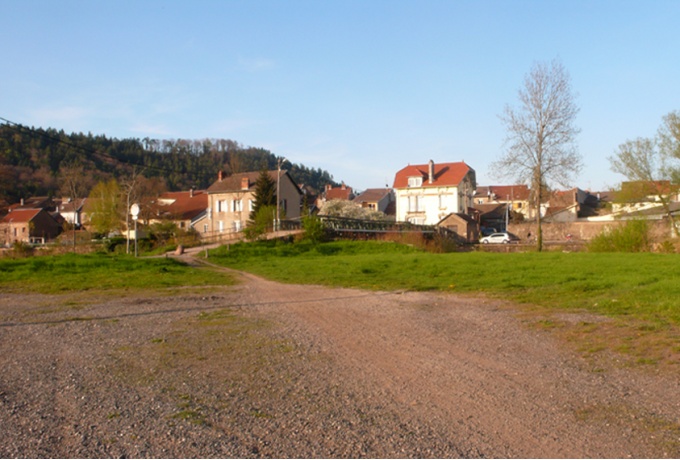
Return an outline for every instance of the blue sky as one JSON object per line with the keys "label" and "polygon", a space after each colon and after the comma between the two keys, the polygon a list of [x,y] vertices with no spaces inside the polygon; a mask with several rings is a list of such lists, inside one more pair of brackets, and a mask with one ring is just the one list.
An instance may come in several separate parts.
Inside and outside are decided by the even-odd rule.
{"label": "blue sky", "polygon": [[506,105],[517,106],[517,93],[534,62],[559,59],[570,75],[580,111],[575,124],[582,129],[576,143],[586,166],[572,185],[596,191],[613,187],[625,178],[611,172],[607,158],[627,139],[654,136],[663,115],[680,108],[680,1],[505,1],[365,0],[193,1],[109,0],[66,1],[0,0],[0,38],[4,47],[0,65],[0,117],[25,125],[126,138],[188,139],[227,138],[248,146],[263,147],[294,162],[325,170],[357,189],[391,186],[395,173],[406,165],[464,160],[476,170],[479,185],[503,184],[488,166],[501,155],[506,132],[498,117]]}

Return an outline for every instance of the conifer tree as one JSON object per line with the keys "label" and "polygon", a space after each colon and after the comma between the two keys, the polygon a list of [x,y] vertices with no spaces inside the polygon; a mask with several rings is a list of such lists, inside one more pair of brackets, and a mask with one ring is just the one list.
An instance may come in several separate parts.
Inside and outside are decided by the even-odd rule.
{"label": "conifer tree", "polygon": [[260,209],[267,206],[276,206],[276,182],[271,177],[269,173],[266,169],[262,169],[255,184],[254,202],[252,210],[249,216],[250,221],[254,221],[257,214]]}

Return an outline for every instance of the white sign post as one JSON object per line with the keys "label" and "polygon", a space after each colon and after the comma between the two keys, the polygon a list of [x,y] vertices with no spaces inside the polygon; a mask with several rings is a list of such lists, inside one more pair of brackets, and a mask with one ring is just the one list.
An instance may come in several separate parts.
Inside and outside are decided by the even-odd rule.
{"label": "white sign post", "polygon": [[[138,247],[137,222],[140,210],[140,208],[138,204],[135,203],[131,205],[130,210],[130,214],[131,214],[134,221],[135,241],[135,252],[134,254],[136,258],[138,254]],[[128,228],[128,232],[129,234],[129,230]]]}

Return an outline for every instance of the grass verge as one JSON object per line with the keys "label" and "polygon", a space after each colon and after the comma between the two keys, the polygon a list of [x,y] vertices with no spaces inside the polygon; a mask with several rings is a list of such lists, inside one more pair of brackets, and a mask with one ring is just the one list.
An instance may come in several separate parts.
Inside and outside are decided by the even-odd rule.
{"label": "grass verge", "polygon": [[47,294],[54,294],[78,291],[137,290],[160,289],[188,286],[229,285],[235,282],[227,274],[191,267],[172,258],[136,258],[129,256],[114,256],[102,254],[86,254],[82,255],[64,254],[66,255],[0,260],[0,292],[22,292],[29,291]]}

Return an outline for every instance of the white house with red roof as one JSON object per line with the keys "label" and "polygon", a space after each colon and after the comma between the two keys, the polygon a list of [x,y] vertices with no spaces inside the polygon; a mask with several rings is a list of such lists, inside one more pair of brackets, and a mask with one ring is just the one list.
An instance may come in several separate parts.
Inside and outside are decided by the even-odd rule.
{"label": "white house with red roof", "polygon": [[451,213],[467,213],[468,208],[473,207],[473,199],[476,186],[476,173],[470,166],[463,162],[441,163],[435,164],[431,159],[428,164],[407,166],[396,173],[393,187],[396,197],[396,221],[401,222],[407,222],[423,225],[435,225]]}

